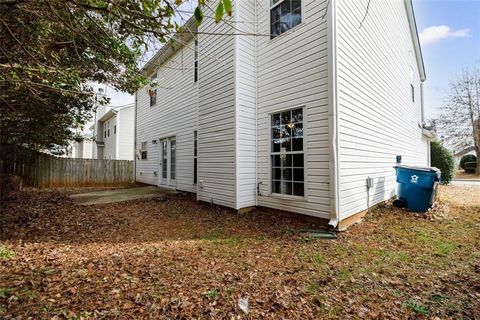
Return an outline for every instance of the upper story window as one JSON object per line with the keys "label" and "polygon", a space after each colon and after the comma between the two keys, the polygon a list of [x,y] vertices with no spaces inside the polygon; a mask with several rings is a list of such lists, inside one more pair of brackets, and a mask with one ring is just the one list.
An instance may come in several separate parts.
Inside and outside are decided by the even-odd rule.
{"label": "upper story window", "polygon": [[415,91],[414,74],[414,70],[410,65],[410,90],[412,102],[415,102]]}
{"label": "upper story window", "polygon": [[142,142],[141,145],[141,150],[140,148],[141,155],[141,159],[143,160],[147,159],[147,142]]}
{"label": "upper story window", "polygon": [[291,29],[302,22],[302,9],[301,0],[270,0],[270,17],[271,37],[272,39]]}
{"label": "upper story window", "polygon": [[303,197],[305,193],[304,188],[304,145],[303,141],[304,135],[303,125],[304,121],[302,108],[295,109],[274,114],[271,117],[271,193],[276,194],[298,196]]}
{"label": "upper story window", "polygon": [[199,48],[198,44],[198,40],[195,40],[195,44],[194,61],[194,82],[197,82],[198,80],[198,48]]}
{"label": "upper story window", "polygon": [[116,134],[117,128],[116,124],[115,126],[114,124],[114,134]]}
{"label": "upper story window", "polygon": [[[157,89],[149,89],[150,102],[150,106],[154,106],[156,104],[157,100]],[[156,80],[157,76],[156,72],[151,78],[151,82],[152,81]]]}

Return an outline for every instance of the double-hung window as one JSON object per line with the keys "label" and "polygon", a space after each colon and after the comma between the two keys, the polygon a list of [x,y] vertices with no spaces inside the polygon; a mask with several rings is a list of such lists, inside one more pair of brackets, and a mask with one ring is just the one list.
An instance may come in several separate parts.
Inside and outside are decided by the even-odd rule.
{"label": "double-hung window", "polygon": [[143,160],[147,159],[147,142],[142,142],[141,145],[141,150],[140,148],[141,155],[141,159]]}
{"label": "double-hung window", "polygon": [[303,197],[305,193],[304,178],[304,125],[303,108],[300,108],[278,113],[271,115],[271,193],[276,194],[298,196]]}
{"label": "double-hung window", "polygon": [[301,23],[302,19],[302,7],[301,0],[270,0],[270,21],[271,37],[272,39],[291,29]]}
{"label": "double-hung window", "polygon": [[[149,92],[150,100],[150,107],[154,106],[156,104],[157,100],[157,89],[149,89],[148,92]],[[157,76],[156,72],[151,78],[151,80],[152,82],[156,80]]]}

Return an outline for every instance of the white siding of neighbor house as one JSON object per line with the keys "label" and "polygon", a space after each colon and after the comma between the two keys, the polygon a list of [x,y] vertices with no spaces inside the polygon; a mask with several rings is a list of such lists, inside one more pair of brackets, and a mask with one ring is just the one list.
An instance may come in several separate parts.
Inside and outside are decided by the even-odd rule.
{"label": "white siding of neighbor house", "polygon": [[117,124],[117,160],[133,160],[134,156],[134,106],[120,109],[117,116],[118,117]]}
{"label": "white siding of neighbor house", "polygon": [[[116,159],[116,135],[118,135],[114,133],[114,126],[116,123],[117,118],[116,115],[115,115],[104,121],[103,122],[103,128],[104,132],[102,133],[104,138],[103,137],[104,145],[103,158],[106,159]],[[105,130],[107,130],[107,135],[105,138],[105,133],[104,135]],[[108,128],[110,131],[110,135],[108,135]]]}
{"label": "white siding of neighbor house", "polygon": [[[194,43],[192,39],[174,54],[157,70],[159,87],[157,91],[157,105],[150,107],[150,99],[146,86],[137,92],[137,121],[136,152],[138,152],[142,142],[147,142],[147,160],[136,159],[136,181],[154,185],[158,185],[161,171],[159,165],[160,143],[159,139],[174,136],[176,137],[176,188],[183,191],[196,192],[196,187],[193,183],[193,176],[194,132],[197,128],[197,114],[198,88],[193,75]],[[156,144],[151,142],[156,139]]]}
{"label": "white siding of neighbor house", "polygon": [[[236,67],[235,92],[236,118],[235,122],[236,132],[236,200],[237,198],[236,208],[242,208],[256,206],[256,60],[256,38],[251,36],[237,36],[235,39],[235,55]],[[250,23],[237,24],[237,28],[242,32],[252,34],[256,32],[255,24],[250,22],[255,21],[255,0],[244,0],[236,3],[235,14],[235,21],[249,21]]]}
{"label": "white siding of neighbor house", "polygon": [[[303,23],[272,40],[268,37],[258,37],[258,111],[258,180],[261,194],[258,198],[258,205],[320,217],[328,218],[330,213],[329,186],[328,80],[327,47],[327,18],[325,14],[327,0],[320,1],[304,0],[302,9]],[[305,179],[305,198],[292,200],[271,195],[270,168],[270,114],[294,108],[304,107],[304,116],[306,120],[304,145],[306,174]],[[258,32],[264,34],[270,34],[269,1],[257,1],[257,10]]]}
{"label": "white siding of neighbor house", "polygon": [[[235,208],[236,194],[235,176],[236,172],[235,145],[236,141],[235,132],[235,93],[234,42],[235,37],[226,35],[212,35],[212,33],[221,34],[233,33],[234,29],[228,24],[223,22],[216,24],[213,19],[205,18],[199,28],[199,70],[198,149],[198,184],[197,199]],[[215,7],[216,3],[212,3],[210,7]],[[209,16],[214,16],[212,12],[208,12]],[[227,21],[234,20],[229,17]]]}
{"label": "white siding of neighbor house", "polygon": [[[428,166],[428,140],[422,136],[420,125],[422,121],[419,68],[417,63],[404,0],[395,0],[371,1],[367,16],[361,28],[360,23],[365,14],[368,0],[339,0],[337,10],[338,112],[340,192],[340,218],[344,219],[353,214],[367,209],[367,200],[366,177],[374,177],[374,185],[370,192],[369,205],[386,200],[394,194],[396,184],[394,168],[396,155],[402,155],[404,164]],[[415,102],[412,102],[410,92],[410,66],[414,69]]]}

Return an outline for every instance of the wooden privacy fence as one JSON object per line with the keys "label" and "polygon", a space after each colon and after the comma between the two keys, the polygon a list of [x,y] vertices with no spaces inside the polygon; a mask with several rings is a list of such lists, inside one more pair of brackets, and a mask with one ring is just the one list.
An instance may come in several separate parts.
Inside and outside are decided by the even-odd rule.
{"label": "wooden privacy fence", "polygon": [[18,175],[22,177],[24,186],[36,187],[40,188],[45,187],[69,187],[92,186],[108,186],[125,185],[133,182],[133,161],[123,160],[107,160],[64,158],[42,153],[38,153],[33,160],[27,162],[22,160],[8,161],[3,161],[2,165],[4,173]]}

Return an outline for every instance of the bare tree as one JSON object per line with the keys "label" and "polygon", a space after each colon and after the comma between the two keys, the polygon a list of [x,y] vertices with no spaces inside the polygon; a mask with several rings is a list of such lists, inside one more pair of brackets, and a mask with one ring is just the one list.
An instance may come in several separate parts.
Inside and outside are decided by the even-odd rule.
{"label": "bare tree", "polygon": [[477,166],[476,173],[480,176],[480,80],[480,69],[476,69],[472,71],[465,69],[460,77],[451,83],[450,93],[446,104],[442,109],[442,113],[438,123],[442,138],[446,144],[457,150],[461,150],[473,146],[477,156]]}

